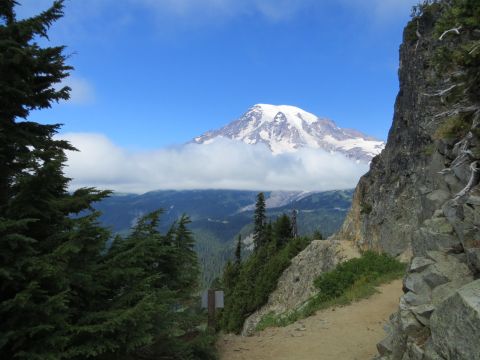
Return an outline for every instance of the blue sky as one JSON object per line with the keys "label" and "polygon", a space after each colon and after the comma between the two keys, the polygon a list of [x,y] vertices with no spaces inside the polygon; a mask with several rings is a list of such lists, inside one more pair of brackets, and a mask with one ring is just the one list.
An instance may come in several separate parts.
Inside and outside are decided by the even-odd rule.
{"label": "blue sky", "polygon": [[[215,129],[237,118],[253,104],[264,103],[295,105],[313,113],[333,119],[339,126],[355,128],[385,140],[392,119],[394,99],[398,90],[397,69],[402,30],[409,17],[410,8],[416,1],[404,0],[130,0],[71,0],[66,2],[65,17],[56,23],[50,32],[51,43],[68,45],[69,61],[75,68],[69,83],[74,89],[71,101],[34,114],[32,120],[64,123],[63,132],[89,132],[103,134],[119,146],[139,150],[154,149],[185,142],[209,129]],[[22,0],[18,16],[27,16],[47,7],[50,0]]]}

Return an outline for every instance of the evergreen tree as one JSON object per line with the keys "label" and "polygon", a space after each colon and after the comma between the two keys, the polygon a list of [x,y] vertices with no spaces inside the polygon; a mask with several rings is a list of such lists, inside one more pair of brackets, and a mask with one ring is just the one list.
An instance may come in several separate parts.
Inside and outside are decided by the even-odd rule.
{"label": "evergreen tree", "polygon": [[180,281],[176,288],[181,289],[182,293],[188,296],[193,292],[197,290],[200,272],[197,257],[194,248],[195,243],[192,232],[186,227],[192,221],[184,213],[179,220],[174,233],[174,242],[179,252],[179,259],[181,263],[177,265],[183,270],[179,277]]}
{"label": "evergreen tree", "polygon": [[312,235],[312,238],[315,240],[324,240],[324,239],[323,235],[319,229],[316,229]]}
{"label": "evergreen tree", "polygon": [[254,245],[255,250],[259,249],[260,247],[264,245],[266,241],[265,238],[266,216],[266,210],[265,197],[263,192],[260,192],[257,196],[255,209],[254,216],[254,229],[253,233]]}
{"label": "evergreen tree", "polygon": [[241,263],[241,259],[242,243],[241,235],[239,234],[237,241],[235,252],[235,263],[238,267]]}
{"label": "evergreen tree", "polygon": [[125,238],[117,238],[110,250],[99,265],[96,272],[96,280],[103,290],[101,294],[94,294],[95,302],[86,302],[87,306],[82,309],[79,319],[74,325],[75,335],[67,356],[76,359],[91,357],[102,359],[118,359],[147,348],[156,356],[172,356],[187,351],[177,335],[190,332],[197,323],[193,321],[188,309],[192,301],[192,291],[198,283],[198,266],[193,249],[193,240],[189,231],[186,227],[189,219],[184,216],[164,236],[157,230],[161,211],[156,211],[140,219],[130,235]]}
{"label": "evergreen tree", "polygon": [[292,238],[292,225],[290,219],[286,214],[282,214],[277,220],[274,225],[274,231],[276,242],[276,247],[283,247],[288,241],[288,240]]}
{"label": "evergreen tree", "polygon": [[[104,197],[107,193],[89,189],[82,189],[72,194],[67,192],[68,180],[64,175],[65,150],[75,150],[69,143],[53,139],[60,125],[46,125],[25,121],[31,111],[50,107],[52,103],[69,97],[69,87],[57,89],[54,85],[61,82],[71,68],[64,64],[64,47],[52,47],[42,48],[35,42],[37,38],[46,38],[48,28],[62,15],[63,1],[56,1],[51,8],[37,16],[20,21],[16,20],[14,8],[17,2],[2,0],[0,4],[0,88],[0,316],[0,352],[3,359],[56,359],[61,357],[71,338],[69,323],[70,319],[70,305],[73,295],[72,288],[84,280],[74,279],[69,271],[80,263],[79,254],[91,251],[100,252],[104,245],[105,233],[92,222],[96,214],[71,219],[70,215],[89,209],[91,203]],[[75,235],[84,234],[95,228],[95,237],[82,240]]]}
{"label": "evergreen tree", "polygon": [[292,238],[297,238],[298,236],[297,218],[297,213],[299,212],[295,209],[293,209],[292,212],[292,218],[291,222],[292,232]]}

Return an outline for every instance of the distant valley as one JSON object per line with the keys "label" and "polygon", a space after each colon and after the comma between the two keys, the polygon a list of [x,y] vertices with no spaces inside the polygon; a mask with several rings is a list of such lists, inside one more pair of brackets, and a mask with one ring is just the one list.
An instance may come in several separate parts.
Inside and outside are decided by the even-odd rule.
{"label": "distant valley", "polygon": [[[162,217],[162,231],[167,231],[168,227],[184,213],[191,218],[190,228],[194,233],[197,243],[196,248],[204,271],[203,282],[208,283],[219,274],[225,263],[232,255],[234,240],[240,235],[247,240],[246,248],[248,248],[248,237],[252,230],[252,222],[255,199],[258,192],[250,191],[220,190],[187,190],[183,191],[153,191],[141,195],[131,194],[115,194],[94,206],[102,212],[101,222],[112,229],[116,233],[126,233],[139,217],[159,208],[164,210]],[[298,211],[297,219],[299,235],[309,235],[318,230],[326,237],[339,229],[351,205],[353,190],[343,190],[341,191],[313,192],[265,192],[267,200],[267,214],[272,220],[283,213],[291,214],[293,208]]]}

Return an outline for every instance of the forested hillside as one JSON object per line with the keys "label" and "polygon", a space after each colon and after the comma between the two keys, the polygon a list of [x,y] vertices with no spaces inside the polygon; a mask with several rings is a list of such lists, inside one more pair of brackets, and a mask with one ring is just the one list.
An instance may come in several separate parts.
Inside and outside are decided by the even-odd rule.
{"label": "forested hillside", "polygon": [[[201,265],[203,283],[208,284],[220,274],[228,259],[232,258],[236,239],[240,234],[247,242],[253,230],[253,210],[257,193],[252,191],[218,190],[190,190],[186,191],[161,191],[149,192],[141,195],[129,194],[114,194],[93,206],[101,212],[100,219],[101,223],[111,228],[115,233],[126,234],[139,217],[159,208],[163,209],[164,223],[160,225],[162,231],[168,231],[168,225],[184,214],[188,214],[191,220],[190,228],[196,240],[195,248],[198,254]],[[351,204],[352,190],[317,192],[303,194],[299,192],[265,192],[267,206],[266,213],[268,218],[273,220],[285,213],[291,215],[293,209],[297,209],[297,225],[299,236],[313,235],[317,230],[326,238],[339,229]],[[246,246],[247,253],[252,247]]]}
{"label": "forested hillside", "polygon": [[307,237],[297,237],[295,220],[284,214],[272,222],[267,219],[265,205],[265,198],[263,193],[258,193],[254,214],[253,243],[253,251],[250,257],[242,260],[241,242],[237,242],[234,261],[228,262],[218,285],[225,290],[226,307],[221,314],[221,328],[228,332],[240,332],[246,317],[262,306],[267,300],[270,293],[275,289],[279,275],[290,265],[290,260],[307,246],[311,240]]}

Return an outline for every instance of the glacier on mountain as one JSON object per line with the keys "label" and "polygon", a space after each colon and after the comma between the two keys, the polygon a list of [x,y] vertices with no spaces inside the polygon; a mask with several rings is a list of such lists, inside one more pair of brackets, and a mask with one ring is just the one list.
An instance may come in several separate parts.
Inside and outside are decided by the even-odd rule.
{"label": "glacier on mountain", "polygon": [[321,149],[331,153],[339,153],[357,161],[368,162],[383,150],[385,143],[355,130],[339,128],[332,120],[320,117],[294,106],[282,105],[256,104],[238,119],[218,130],[209,131],[194,139],[193,142],[199,144],[208,144],[221,137],[233,140],[238,140],[250,145],[265,144],[275,154],[294,152],[301,148]]}

